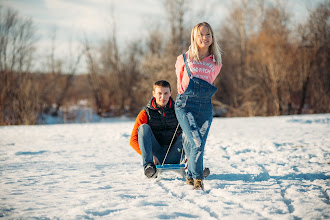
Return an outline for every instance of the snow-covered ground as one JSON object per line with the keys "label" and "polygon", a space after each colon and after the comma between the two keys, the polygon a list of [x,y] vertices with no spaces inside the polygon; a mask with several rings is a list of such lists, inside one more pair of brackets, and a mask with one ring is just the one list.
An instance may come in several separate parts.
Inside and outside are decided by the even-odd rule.
{"label": "snow-covered ground", "polygon": [[32,219],[36,218],[67,219],[227,219],[330,219],[330,114],[316,115],[240,118],[215,118],[210,131],[206,147],[204,165],[211,168],[211,174],[205,181],[205,191],[193,191],[177,173],[164,173],[160,179],[147,179],[143,174],[140,156],[128,144],[134,120],[117,120],[106,123],[74,124],[0,127],[0,216],[9,219]]}

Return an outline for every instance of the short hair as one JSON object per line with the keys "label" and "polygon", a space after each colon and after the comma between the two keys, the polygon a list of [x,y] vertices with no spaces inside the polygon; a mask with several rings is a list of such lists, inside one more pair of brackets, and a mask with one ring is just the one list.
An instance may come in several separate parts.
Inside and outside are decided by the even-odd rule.
{"label": "short hair", "polygon": [[171,88],[170,83],[165,80],[158,80],[160,81],[156,81],[153,86],[153,90],[155,90],[155,87],[158,86],[162,87],[169,88],[171,92]]}

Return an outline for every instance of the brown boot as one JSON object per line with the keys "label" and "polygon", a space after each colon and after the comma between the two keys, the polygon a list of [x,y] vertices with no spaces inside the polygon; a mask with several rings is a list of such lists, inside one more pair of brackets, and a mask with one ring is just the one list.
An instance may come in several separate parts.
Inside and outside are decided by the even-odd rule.
{"label": "brown boot", "polygon": [[194,179],[192,178],[186,178],[186,181],[187,185],[194,185]]}
{"label": "brown boot", "polygon": [[192,189],[197,190],[204,190],[204,186],[203,181],[202,179],[194,179],[194,188]]}

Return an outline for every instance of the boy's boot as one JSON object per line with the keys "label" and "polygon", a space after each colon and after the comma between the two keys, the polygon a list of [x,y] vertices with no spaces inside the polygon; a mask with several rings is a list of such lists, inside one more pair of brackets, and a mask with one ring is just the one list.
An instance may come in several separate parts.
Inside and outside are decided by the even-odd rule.
{"label": "boy's boot", "polygon": [[156,172],[156,168],[154,164],[149,164],[145,167],[144,172],[144,174],[149,178],[153,177],[154,176]]}

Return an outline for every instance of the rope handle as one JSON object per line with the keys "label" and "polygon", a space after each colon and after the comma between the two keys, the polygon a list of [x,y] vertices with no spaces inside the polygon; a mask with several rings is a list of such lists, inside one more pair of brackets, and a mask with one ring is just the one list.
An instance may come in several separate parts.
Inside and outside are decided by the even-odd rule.
{"label": "rope handle", "polygon": [[166,153],[165,157],[164,158],[161,166],[163,166],[165,162],[167,156],[172,145],[172,143],[173,141],[179,126],[179,122],[177,126],[174,134],[171,141]]}

